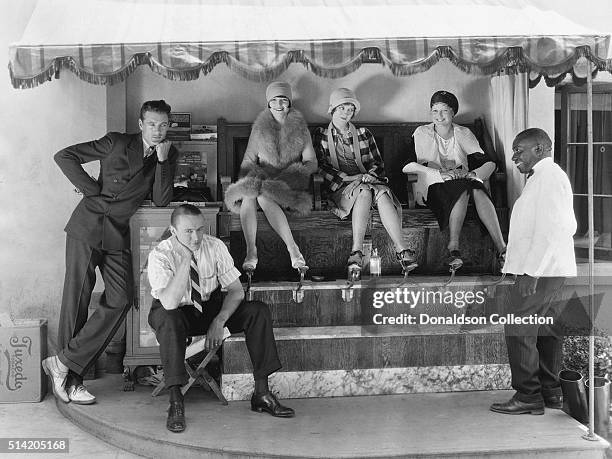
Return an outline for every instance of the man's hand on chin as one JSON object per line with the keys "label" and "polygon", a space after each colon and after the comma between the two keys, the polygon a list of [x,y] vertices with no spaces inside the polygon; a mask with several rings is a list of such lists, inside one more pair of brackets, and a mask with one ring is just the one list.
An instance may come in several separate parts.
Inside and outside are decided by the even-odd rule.
{"label": "man's hand on chin", "polygon": [[162,162],[168,159],[169,152],[172,142],[166,139],[158,144],[156,147],[157,156],[159,162]]}
{"label": "man's hand on chin", "polygon": [[188,258],[186,259],[191,259],[193,252],[186,246],[180,242],[176,237],[175,235],[172,239],[172,244],[175,251],[180,255],[181,259]]}
{"label": "man's hand on chin", "polygon": [[222,344],[223,338],[223,333],[224,323],[216,317],[211,323],[209,327],[206,335],[205,350],[208,351],[214,347]]}

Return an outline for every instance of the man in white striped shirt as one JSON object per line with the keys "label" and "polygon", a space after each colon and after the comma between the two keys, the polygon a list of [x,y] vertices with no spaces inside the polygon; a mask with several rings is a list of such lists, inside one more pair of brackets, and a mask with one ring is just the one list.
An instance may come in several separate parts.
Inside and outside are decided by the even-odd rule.
{"label": "man in white striped shirt", "polygon": [[[244,332],[247,348],[253,365],[255,389],[251,402],[252,411],[265,411],[276,417],[293,417],[295,412],[290,408],[282,406],[268,388],[268,376],[281,368],[273,333],[271,315],[267,305],[259,301],[245,301],[243,288],[239,280],[240,273],[235,267],[228,250],[222,241],[205,233],[206,228],[205,219],[197,207],[187,204],[176,207],[171,216],[171,237],[159,243],[150,253],[148,259],[148,274],[153,301],[148,320],[160,344],[160,353],[166,385],[169,389],[170,405],[167,422],[168,431],[180,432],[185,429],[184,405],[180,387],[189,380],[184,364],[187,337],[206,334],[205,349],[209,349],[222,343],[224,326],[232,333]],[[224,298],[221,293],[221,287],[228,291]]]}

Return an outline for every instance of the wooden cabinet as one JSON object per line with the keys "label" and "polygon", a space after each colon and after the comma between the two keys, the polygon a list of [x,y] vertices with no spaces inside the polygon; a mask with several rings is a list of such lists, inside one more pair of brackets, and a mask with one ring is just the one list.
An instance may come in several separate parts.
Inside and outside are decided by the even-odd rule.
{"label": "wooden cabinet", "polygon": [[[160,242],[170,236],[170,218],[172,211],[181,203],[173,203],[168,207],[161,208],[153,207],[141,207],[132,218],[130,223],[134,286],[133,291],[133,306],[127,315],[126,330],[126,354],[124,360],[124,364],[130,372],[131,367],[139,365],[156,365],[160,364],[158,345],[153,331],[148,324],[148,315],[152,301],[147,274],[147,261],[149,252]],[[219,211],[218,205],[212,206],[208,203],[193,203],[200,208],[206,220],[208,234],[217,235],[217,215]]]}

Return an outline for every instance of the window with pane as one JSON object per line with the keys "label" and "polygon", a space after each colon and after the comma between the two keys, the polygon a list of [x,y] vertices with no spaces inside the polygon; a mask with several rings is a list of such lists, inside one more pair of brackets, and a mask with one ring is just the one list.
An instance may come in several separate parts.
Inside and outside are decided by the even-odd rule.
{"label": "window with pane", "polygon": [[[578,224],[575,240],[576,252],[579,259],[587,258],[588,238],[587,168],[587,102],[586,87],[575,87],[567,85],[558,90],[556,117],[555,159],[567,172],[571,182],[574,194],[574,206]],[[593,138],[594,184],[594,223],[595,257],[601,260],[612,260],[612,88],[611,84],[593,87]]]}

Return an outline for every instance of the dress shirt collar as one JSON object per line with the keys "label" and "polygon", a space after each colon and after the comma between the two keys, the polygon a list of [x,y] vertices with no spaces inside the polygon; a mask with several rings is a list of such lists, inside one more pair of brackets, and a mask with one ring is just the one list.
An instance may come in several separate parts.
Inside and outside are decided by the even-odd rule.
{"label": "dress shirt collar", "polygon": [[530,176],[534,174],[539,170],[546,167],[547,163],[553,162],[552,157],[548,156],[550,157],[544,157],[533,166],[532,169],[533,172],[530,174],[527,175]]}
{"label": "dress shirt collar", "polygon": [[144,138],[142,138],[143,144],[143,157],[147,157],[150,156],[149,151],[149,149],[154,145],[149,145]]}

